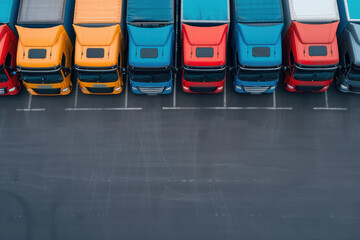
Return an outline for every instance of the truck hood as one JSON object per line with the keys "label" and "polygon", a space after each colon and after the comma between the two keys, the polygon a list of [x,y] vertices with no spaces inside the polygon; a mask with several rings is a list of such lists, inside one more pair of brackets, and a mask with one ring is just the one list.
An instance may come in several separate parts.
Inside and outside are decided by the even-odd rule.
{"label": "truck hood", "polygon": [[348,48],[351,49],[352,49],[353,53],[352,52],[355,66],[360,66],[360,24],[354,23],[350,23],[347,28],[351,35],[350,39],[351,43],[351,47]]}
{"label": "truck hood", "polygon": [[249,67],[268,67],[277,66],[281,65],[282,61],[282,52],[281,35],[283,27],[283,23],[274,25],[264,24],[251,25],[238,23],[236,26],[236,32],[238,48],[240,52],[238,54],[238,60],[241,65]]}
{"label": "truck hood", "polygon": [[217,67],[226,65],[226,51],[228,31],[228,24],[223,25],[214,27],[197,27],[184,24],[182,25],[183,45],[183,58],[184,64],[188,66],[201,67]]}
{"label": "truck hood", "polygon": [[[294,57],[296,62],[303,65],[334,65],[339,63],[339,55],[337,38],[336,33],[339,22],[336,22],[324,24],[306,24],[295,22],[290,25],[289,31],[293,31],[295,41],[294,50]],[[311,48],[315,49],[313,54],[309,53]],[[317,52],[320,47],[326,50],[320,50],[320,54]]]}
{"label": "truck hood", "polygon": [[129,39],[129,65],[133,67],[144,68],[156,68],[165,67],[169,66],[172,62],[174,41],[174,29],[173,25],[163,27],[155,28],[144,28],[128,25]]}
{"label": "truck hood", "polygon": [[4,64],[8,51],[5,49],[8,48],[11,40],[8,35],[11,30],[8,26],[9,25],[3,24],[5,25],[0,25],[0,65]]}
{"label": "truck hood", "polygon": [[[124,39],[121,30],[120,25],[116,25],[108,27],[83,27],[74,25],[74,29],[76,33],[75,56],[75,64],[82,67],[109,67],[117,65],[120,52],[124,47]],[[92,56],[91,53],[92,50],[96,52],[100,50],[103,54],[96,56]]]}
{"label": "truck hood", "polygon": [[[28,28],[17,26],[16,27],[19,34],[19,39],[17,57],[17,66],[25,68],[51,68],[56,67],[60,65],[60,60],[62,56],[66,39],[71,47],[72,45],[63,25],[54,27],[48,28]],[[38,50],[40,49],[45,52],[45,57],[39,58],[29,57],[29,52],[33,50]],[[67,37],[60,37],[64,34]]]}

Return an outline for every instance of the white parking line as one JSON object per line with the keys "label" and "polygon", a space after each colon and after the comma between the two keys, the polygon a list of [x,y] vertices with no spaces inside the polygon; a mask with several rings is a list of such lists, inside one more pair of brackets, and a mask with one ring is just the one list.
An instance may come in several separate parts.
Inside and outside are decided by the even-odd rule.
{"label": "white parking line", "polygon": [[282,111],[290,111],[294,109],[291,107],[164,107],[161,109],[166,110],[263,110]]}
{"label": "white parking line", "polygon": [[128,89],[130,85],[129,80],[128,73],[126,76],[125,84],[124,82],[125,86],[125,105],[124,105],[126,109],[128,106],[128,91],[129,91]]}
{"label": "white parking line", "polygon": [[40,108],[36,108],[38,109],[35,108],[33,109],[16,109],[17,112],[42,112],[46,111],[46,109]]}
{"label": "white parking line", "polygon": [[222,106],[227,107],[227,91],[226,82],[227,82],[225,79],[224,88],[224,105]]}
{"label": "white parking line", "polygon": [[314,107],[313,110],[318,111],[346,111],[349,109],[347,108],[343,108],[331,107],[329,106],[329,102],[328,91],[326,91],[325,94],[325,106],[327,107]]}
{"label": "white parking line", "polygon": [[275,90],[273,93],[273,107],[276,108],[277,107],[276,96]]}
{"label": "white parking line", "polygon": [[318,111],[348,111],[348,108],[339,108],[323,107],[314,107],[313,110]]}
{"label": "white parking line", "polygon": [[43,112],[47,110],[44,108],[33,108],[33,109],[31,108],[33,95],[29,94],[29,98],[27,108],[21,109],[16,109],[17,112]]}
{"label": "white parking line", "polygon": [[141,108],[66,108],[65,111],[139,111],[144,110]]}
{"label": "white parking line", "polygon": [[78,104],[78,99],[79,85],[78,87],[79,84],[77,79],[76,82],[76,86],[75,93],[74,108],[77,108]]}

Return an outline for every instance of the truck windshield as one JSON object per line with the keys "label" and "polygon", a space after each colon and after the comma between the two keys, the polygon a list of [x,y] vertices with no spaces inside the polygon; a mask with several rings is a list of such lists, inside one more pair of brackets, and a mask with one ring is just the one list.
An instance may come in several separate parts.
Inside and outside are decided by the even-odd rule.
{"label": "truck windshield", "polygon": [[52,72],[48,72],[44,71],[43,73],[37,72],[20,72],[20,76],[24,82],[29,83],[36,84],[47,83],[52,84],[57,83],[61,83],[64,79],[60,69],[59,70]]}
{"label": "truck windshield", "polygon": [[171,73],[170,69],[166,68],[168,69],[159,70],[155,70],[147,69],[148,70],[140,69],[131,69],[130,72],[130,77],[132,81],[139,82],[166,82],[170,81],[171,77]]}
{"label": "truck windshield", "polygon": [[9,80],[4,68],[5,67],[0,67],[0,82],[7,82]]}
{"label": "truck windshield", "polygon": [[225,70],[215,71],[200,71],[184,69],[184,78],[186,81],[197,82],[212,82],[223,81],[225,78]]}
{"label": "truck windshield", "polygon": [[267,70],[256,71],[240,69],[239,72],[239,79],[245,81],[275,81],[279,78],[280,70],[275,70],[265,71]]}
{"label": "truck windshield", "polygon": [[293,76],[293,78],[297,80],[308,81],[325,81],[333,79],[334,75],[336,71],[335,69],[333,70],[320,70],[322,71],[316,70],[312,70],[311,68],[307,69],[300,69],[297,67],[296,66]]}
{"label": "truck windshield", "polygon": [[360,68],[357,68],[353,67],[350,72],[348,76],[349,80],[358,81],[360,81]]}
{"label": "truck windshield", "polygon": [[96,83],[116,82],[119,78],[117,70],[113,70],[113,71],[100,72],[90,71],[78,71],[78,79],[83,82]]}

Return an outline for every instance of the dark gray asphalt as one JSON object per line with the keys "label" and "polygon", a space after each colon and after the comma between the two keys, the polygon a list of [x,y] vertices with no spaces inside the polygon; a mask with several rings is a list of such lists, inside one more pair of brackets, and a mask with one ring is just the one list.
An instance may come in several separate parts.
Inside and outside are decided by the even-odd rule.
{"label": "dark gray asphalt", "polygon": [[[347,108],[347,111],[315,111],[312,107],[326,107],[325,94],[290,94],[280,88],[276,95],[276,107],[290,107],[294,110],[161,110],[173,106],[173,96],[147,97],[129,94],[127,101],[129,107],[142,107],[143,111],[64,111],[74,106],[75,95],[54,98],[32,97],[31,108],[45,108],[44,112],[17,112],[16,109],[28,108],[29,95],[24,92],[18,96],[0,99],[0,240],[116,240],[120,239],[141,240],[194,240],[210,239],[221,240],[233,239],[316,240],[358,240],[360,236],[360,159],[359,155],[360,127],[359,96],[340,94],[333,87],[328,94],[328,106],[335,108]],[[229,83],[226,98],[228,107],[273,107],[273,96],[250,96],[234,94]],[[125,94],[111,97],[85,96],[79,93],[77,105],[82,108],[125,107]],[[178,91],[176,98],[178,107],[212,107],[223,106],[224,95],[210,96],[188,96]]]}

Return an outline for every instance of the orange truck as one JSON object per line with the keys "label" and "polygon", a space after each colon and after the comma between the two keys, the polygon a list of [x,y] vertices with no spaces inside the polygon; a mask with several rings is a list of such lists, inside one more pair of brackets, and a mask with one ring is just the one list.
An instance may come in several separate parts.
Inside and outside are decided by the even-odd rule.
{"label": "orange truck", "polygon": [[82,92],[86,94],[95,94],[99,95],[118,94],[122,92],[124,87],[123,74],[125,43],[123,31],[124,28],[122,18],[126,14],[123,14],[123,5],[122,0],[77,0],[75,5],[74,18],[74,29],[76,34],[75,49],[75,69],[79,85]]}
{"label": "orange truck", "polygon": [[71,92],[73,84],[72,83],[71,71],[73,55],[73,50],[74,34],[72,24],[75,0],[21,0],[20,3],[19,13],[16,27],[19,35],[19,40],[17,54],[17,67],[20,77],[29,93],[33,95],[43,95],[48,96],[67,95]]}

